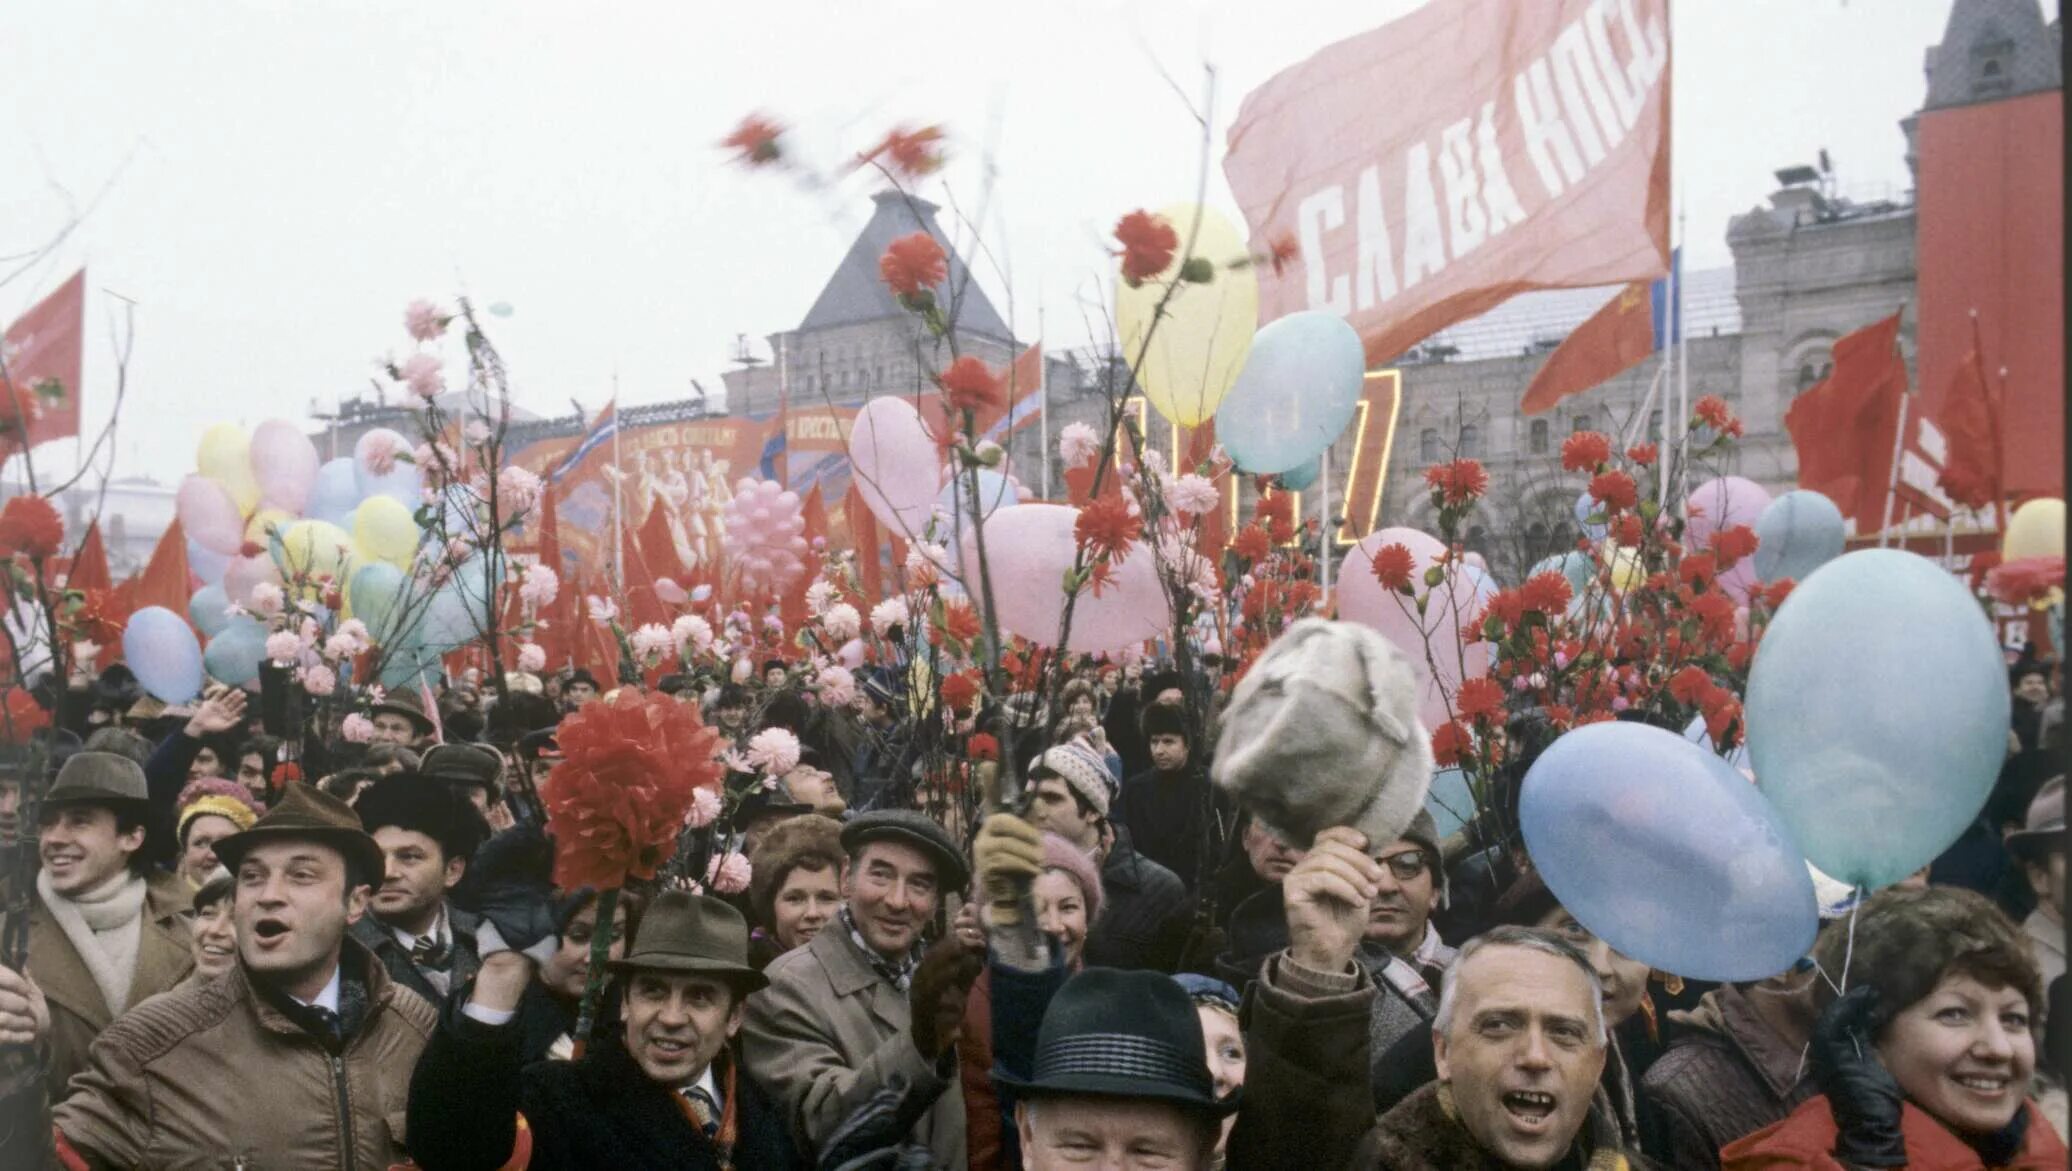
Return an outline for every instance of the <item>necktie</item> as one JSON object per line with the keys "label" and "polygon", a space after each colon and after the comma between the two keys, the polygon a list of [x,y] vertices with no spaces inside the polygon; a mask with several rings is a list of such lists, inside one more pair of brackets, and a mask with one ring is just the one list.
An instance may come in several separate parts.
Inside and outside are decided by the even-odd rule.
{"label": "necktie", "polygon": [[682,1097],[687,1111],[694,1122],[708,1138],[715,1136],[718,1130],[718,1112],[716,1104],[703,1089],[695,1086],[682,1090]]}
{"label": "necktie", "polygon": [[417,938],[411,949],[411,961],[417,967],[443,971],[449,969],[451,962],[451,947],[447,941],[428,936]]}
{"label": "necktie", "polygon": [[335,1044],[342,1039],[342,1022],[338,1013],[319,1005],[303,1006],[313,1028],[309,1030]]}

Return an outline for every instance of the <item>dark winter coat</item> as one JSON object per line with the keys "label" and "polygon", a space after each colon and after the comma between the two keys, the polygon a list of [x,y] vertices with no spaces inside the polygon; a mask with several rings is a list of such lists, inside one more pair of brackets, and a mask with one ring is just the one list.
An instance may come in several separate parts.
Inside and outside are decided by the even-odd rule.
{"label": "dark winter coat", "polygon": [[1218,858],[1225,843],[1223,824],[1230,820],[1227,801],[1213,789],[1205,770],[1191,765],[1178,774],[1166,774],[1150,768],[1125,780],[1110,811],[1110,820],[1127,829],[1138,852],[1176,874],[1191,895],[1202,876],[1202,858]]}
{"label": "dark winter coat", "polygon": [[[413,961],[409,952],[390,931],[368,912],[350,927],[350,932],[378,958],[393,980],[416,992],[435,1007],[442,1007],[447,999]],[[475,932],[480,922],[479,917],[449,903],[447,910],[448,929],[453,939],[449,990],[461,988],[473,979],[480,965],[476,949]]]}
{"label": "dark winter coat", "polygon": [[1708,995],[1696,1011],[1678,1016],[1685,1029],[1642,1079],[1641,1092],[1658,1124],[1658,1156],[1673,1166],[1701,1171],[1719,1168],[1721,1147],[1784,1119],[1794,1108],[1818,1092],[1802,1054],[1814,1016],[1809,973],[1762,982],[1745,990],[1728,984]]}
{"label": "dark winter coat", "polygon": [[[619,1032],[600,1034],[582,1060],[521,1063],[522,1032],[516,1021],[493,1027],[463,1015],[464,998],[456,996],[419,1061],[410,1086],[408,1110],[412,1156],[425,1171],[495,1170],[510,1161],[519,1138],[520,1114],[528,1132],[531,1171],[594,1167],[719,1169],[727,1164],[718,1145],[691,1122],[673,1088],[647,1078],[627,1050]],[[808,1167],[790,1140],[783,1117],[726,1050],[713,1069],[724,1093],[731,1074],[737,1132],[730,1165],[744,1169]]]}
{"label": "dark winter coat", "polygon": [[1132,845],[1126,829],[1116,827],[1116,839],[1104,863],[1101,874],[1104,897],[1103,913],[1089,932],[1084,953],[1085,966],[1172,971],[1178,963],[1190,923],[1191,904],[1183,884],[1173,872],[1139,853]]}

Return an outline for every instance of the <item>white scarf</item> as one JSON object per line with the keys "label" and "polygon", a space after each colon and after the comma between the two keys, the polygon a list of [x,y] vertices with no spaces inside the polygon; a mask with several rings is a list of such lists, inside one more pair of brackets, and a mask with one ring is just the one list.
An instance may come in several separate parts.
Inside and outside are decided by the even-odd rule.
{"label": "white scarf", "polygon": [[103,996],[112,1016],[119,1015],[126,1009],[138,955],[147,884],[142,877],[126,869],[100,885],[71,898],[57,894],[46,871],[38,870],[36,881],[39,896],[82,959]]}

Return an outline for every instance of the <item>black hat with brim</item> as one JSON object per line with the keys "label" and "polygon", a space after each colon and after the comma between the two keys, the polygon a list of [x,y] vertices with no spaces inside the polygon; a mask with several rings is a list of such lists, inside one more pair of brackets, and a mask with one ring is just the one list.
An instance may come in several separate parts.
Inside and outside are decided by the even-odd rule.
{"label": "black hat with brim", "polygon": [[1089,968],[1071,977],[1053,998],[1040,1024],[1032,1076],[1022,1079],[995,1072],[994,1081],[1025,1099],[1080,1096],[1164,1102],[1217,1119],[1237,1111],[1240,1093],[1216,1099],[1199,1018],[1189,994],[1169,976],[1155,972]]}
{"label": "black hat with brim", "polygon": [[853,857],[871,841],[894,841],[919,850],[936,864],[939,885],[945,889],[964,890],[970,878],[968,865],[956,843],[940,825],[926,815],[914,810],[878,810],[861,814],[847,823],[841,833],[841,844]]}

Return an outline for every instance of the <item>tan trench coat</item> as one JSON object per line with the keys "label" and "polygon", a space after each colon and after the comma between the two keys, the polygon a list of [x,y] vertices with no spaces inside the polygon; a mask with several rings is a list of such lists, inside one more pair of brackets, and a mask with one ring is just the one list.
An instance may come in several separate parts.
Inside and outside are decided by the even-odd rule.
{"label": "tan trench coat", "polygon": [[966,1164],[966,1119],[952,1056],[946,1073],[920,1053],[911,1038],[908,996],[875,973],[847,932],[837,924],[819,933],[810,944],[779,957],[765,970],[771,984],[750,998],[741,1035],[746,1069],[780,1102],[803,1146],[817,1153],[828,1136],[897,1072],[922,1091],[946,1088],[914,1129],[913,1138],[927,1144],[938,1167],[963,1168]]}

